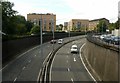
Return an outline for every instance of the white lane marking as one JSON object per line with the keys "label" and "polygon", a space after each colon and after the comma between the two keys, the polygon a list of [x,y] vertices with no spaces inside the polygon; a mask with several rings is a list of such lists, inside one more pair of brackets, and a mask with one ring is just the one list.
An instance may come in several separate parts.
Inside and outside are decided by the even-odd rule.
{"label": "white lane marking", "polygon": [[74,63],[76,61],[75,57],[74,59]]}
{"label": "white lane marking", "polygon": [[21,69],[24,70],[26,67],[25,66]]}
{"label": "white lane marking", "polygon": [[68,59],[66,62],[68,63]]}
{"label": "white lane marking", "polygon": [[14,80],[14,83],[17,79],[17,76]]}
{"label": "white lane marking", "polygon": [[[40,70],[37,78],[37,82],[39,82],[41,72],[41,68]],[[40,79],[40,81],[41,81],[41,80]]]}
{"label": "white lane marking", "polygon": [[40,46],[37,46],[21,54],[16,58],[5,66],[0,70],[0,71],[4,69],[9,65],[22,56],[31,51],[39,47]]}
{"label": "white lane marking", "polygon": [[71,79],[72,83],[74,83],[74,81],[72,77]]}
{"label": "white lane marking", "polygon": [[52,50],[45,59],[43,63],[43,65],[44,65],[46,61],[52,52]]}
{"label": "white lane marking", "polygon": [[[97,81],[95,79],[89,71],[86,66],[81,55],[81,52],[80,54],[80,58],[85,68],[93,80],[97,83]],[[83,47],[86,43],[85,43],[81,46],[80,51],[80,53]]]}
{"label": "white lane marking", "polygon": [[69,73],[70,71],[70,69],[68,68]]}
{"label": "white lane marking", "polygon": [[[37,82],[39,82],[40,76],[42,70],[40,69],[37,79]],[[43,63],[44,66],[46,61],[46,60],[52,52],[52,50],[45,59]],[[40,81],[41,81],[41,80],[40,79]]]}
{"label": "white lane marking", "polygon": [[51,83],[52,74],[52,70],[54,61],[57,54],[57,53],[60,49],[55,53],[55,54],[52,61],[50,68],[50,81]]}
{"label": "white lane marking", "polygon": [[36,55],[35,56],[36,58]]}
{"label": "white lane marking", "polygon": [[31,61],[32,60],[29,60],[29,64]]}
{"label": "white lane marking", "polygon": [[41,53],[41,51],[38,52]]}

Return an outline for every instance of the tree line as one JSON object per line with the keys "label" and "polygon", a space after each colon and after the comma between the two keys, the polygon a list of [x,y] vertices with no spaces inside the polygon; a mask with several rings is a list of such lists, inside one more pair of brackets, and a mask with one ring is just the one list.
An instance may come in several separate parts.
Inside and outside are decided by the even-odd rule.
{"label": "tree line", "polygon": [[24,16],[20,15],[16,15],[19,13],[17,11],[12,9],[14,5],[15,4],[8,1],[3,1],[2,4],[2,32],[3,32],[8,35],[18,35],[16,36],[25,35],[29,35],[33,33],[39,33],[39,26],[35,26],[32,22],[26,20]]}

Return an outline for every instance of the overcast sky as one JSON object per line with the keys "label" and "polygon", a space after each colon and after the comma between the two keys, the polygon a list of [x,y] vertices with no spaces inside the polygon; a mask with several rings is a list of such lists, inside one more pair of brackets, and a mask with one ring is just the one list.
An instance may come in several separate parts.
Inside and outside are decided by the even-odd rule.
{"label": "overcast sky", "polygon": [[65,22],[69,21],[71,19],[88,19],[90,20],[102,18],[106,18],[111,21],[109,22],[113,22],[117,21],[118,13],[118,3],[120,0],[7,0],[14,3],[16,5],[13,8],[13,9],[18,11],[20,15],[22,15],[26,17],[27,19],[27,14],[32,13],[52,13],[56,14],[57,25],[58,24],[63,24]]}

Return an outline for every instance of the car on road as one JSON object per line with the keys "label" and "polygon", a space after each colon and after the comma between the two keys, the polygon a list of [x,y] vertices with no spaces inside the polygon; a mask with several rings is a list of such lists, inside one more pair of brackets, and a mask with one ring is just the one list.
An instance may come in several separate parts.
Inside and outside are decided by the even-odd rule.
{"label": "car on road", "polygon": [[51,40],[50,43],[53,44],[57,42],[56,40]]}
{"label": "car on road", "polygon": [[75,44],[71,46],[71,53],[78,53],[79,52],[78,49],[77,44],[76,46]]}
{"label": "car on road", "polygon": [[117,36],[112,39],[112,43],[116,45],[120,45],[120,36]]}
{"label": "car on road", "polygon": [[62,44],[63,43],[63,39],[59,39],[58,42],[58,44]]}

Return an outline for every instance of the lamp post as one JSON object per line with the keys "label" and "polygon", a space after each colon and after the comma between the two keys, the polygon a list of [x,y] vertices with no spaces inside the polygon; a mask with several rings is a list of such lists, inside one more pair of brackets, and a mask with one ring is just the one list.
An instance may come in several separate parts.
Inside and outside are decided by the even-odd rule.
{"label": "lamp post", "polygon": [[69,42],[70,40],[70,21],[69,23]]}
{"label": "lamp post", "polygon": [[54,50],[54,15],[53,15],[51,20],[51,24],[53,36],[53,52]]}
{"label": "lamp post", "polygon": [[40,28],[40,40],[41,50],[40,48],[41,52],[41,56],[42,54],[42,50],[43,52],[42,47],[42,14],[41,14],[39,22]]}

